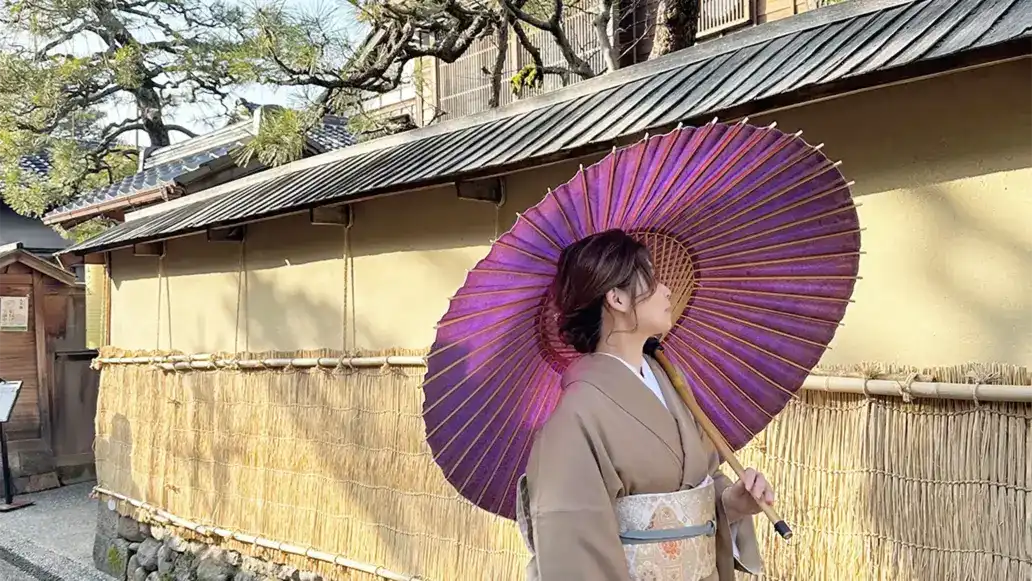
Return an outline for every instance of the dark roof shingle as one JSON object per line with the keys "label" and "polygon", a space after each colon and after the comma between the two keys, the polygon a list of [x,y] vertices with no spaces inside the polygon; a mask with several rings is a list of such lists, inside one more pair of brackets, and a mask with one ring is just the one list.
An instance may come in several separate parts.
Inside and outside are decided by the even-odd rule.
{"label": "dark roof shingle", "polygon": [[[248,142],[252,137],[250,121],[245,121],[183,142],[153,150],[145,157],[143,170],[105,187],[89,191],[47,213],[46,217],[50,218],[69,212],[88,208],[101,203],[175,183],[182,177],[210,163],[224,158]],[[347,129],[345,119],[337,117],[327,117],[306,134],[309,146],[320,154],[352,145],[357,142]]]}

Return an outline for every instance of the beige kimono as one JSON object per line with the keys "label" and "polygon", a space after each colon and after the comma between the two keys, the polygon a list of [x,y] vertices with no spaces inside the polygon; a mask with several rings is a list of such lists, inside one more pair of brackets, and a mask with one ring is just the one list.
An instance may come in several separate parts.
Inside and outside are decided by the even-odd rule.
{"label": "beige kimono", "polygon": [[656,361],[646,357],[661,387],[667,408],[627,364],[609,355],[593,354],[582,357],[563,374],[564,393],[555,412],[536,437],[527,469],[526,479],[533,557],[528,567],[528,579],[544,581],[628,581],[630,577],[614,508],[615,499],[629,495],[668,493],[699,486],[709,476],[713,477],[717,506],[716,569],[705,581],[733,581],[735,568],[759,575],[762,565],[751,517],[740,520],[737,526],[736,542],[739,555],[735,558],[731,532],[719,495],[732,481],[718,470],[720,459]]}

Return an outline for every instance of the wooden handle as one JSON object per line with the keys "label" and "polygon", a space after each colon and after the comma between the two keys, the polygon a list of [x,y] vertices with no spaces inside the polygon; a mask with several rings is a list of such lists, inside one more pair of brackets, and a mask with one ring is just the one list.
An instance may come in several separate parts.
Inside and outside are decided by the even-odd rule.
{"label": "wooden handle", "polygon": [[[681,374],[671,363],[662,350],[660,343],[657,339],[650,339],[646,345],[646,352],[656,358],[664,370],[672,384],[703,430],[713,443],[721,457],[728,463],[741,480],[745,470],[737,459],[725,439],[699,405],[687,386]],[[788,525],[771,506],[761,500],[756,500],[758,505],[774,526],[776,532],[786,540],[790,540],[793,534],[791,529]]]}

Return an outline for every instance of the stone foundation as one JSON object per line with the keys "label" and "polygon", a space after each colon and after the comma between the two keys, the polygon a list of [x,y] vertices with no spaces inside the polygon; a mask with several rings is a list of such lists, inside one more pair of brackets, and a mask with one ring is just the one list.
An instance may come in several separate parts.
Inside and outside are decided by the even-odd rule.
{"label": "stone foundation", "polygon": [[94,566],[121,581],[323,581],[316,573],[300,571],[293,567],[267,562],[214,546],[185,540],[173,534],[170,529],[143,524],[109,509],[105,503],[100,503],[93,554]]}
{"label": "stone foundation", "polygon": [[[61,486],[53,455],[39,440],[27,440],[29,441],[9,442],[9,458],[12,475],[13,490],[15,494],[24,494],[56,488]],[[3,479],[0,475],[0,486],[3,486]]]}

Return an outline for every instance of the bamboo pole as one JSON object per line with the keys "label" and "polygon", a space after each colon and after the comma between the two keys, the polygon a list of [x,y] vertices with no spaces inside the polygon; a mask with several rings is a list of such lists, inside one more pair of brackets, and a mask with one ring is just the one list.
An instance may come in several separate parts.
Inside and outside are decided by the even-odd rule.
{"label": "bamboo pole", "polygon": [[[802,388],[808,390],[850,394],[962,400],[984,402],[1032,403],[1032,385],[1014,385],[912,381],[885,379],[871,379],[817,375],[811,375],[804,381]],[[222,369],[245,369],[249,370],[294,368],[299,369],[322,368],[326,369],[345,368],[363,369],[389,367],[426,367],[426,358],[419,356],[346,357],[249,359],[240,360],[217,358],[211,354],[128,357],[100,357],[94,361],[101,365],[151,364],[167,371],[209,370]]]}
{"label": "bamboo pole", "polygon": [[803,388],[810,390],[843,393],[925,398],[932,399],[948,399],[984,402],[999,402],[1032,403],[1032,386],[1012,385],[944,383],[934,382],[911,382],[881,379],[870,379],[811,375],[804,381]]}
{"label": "bamboo pole", "polygon": [[99,495],[125,502],[150,514],[155,523],[163,525],[169,524],[189,530],[202,536],[216,536],[287,553],[368,573],[390,581],[424,581],[421,577],[394,572],[382,567],[349,559],[341,555],[337,555],[284,543],[270,539],[227,530],[217,527],[209,527],[174,515],[145,502],[134,499],[98,486],[93,488],[93,492]]}
{"label": "bamboo pole", "polygon": [[[646,353],[654,357],[660,364],[671,383],[698,423],[717,450],[720,455],[736,473],[740,480],[744,478],[745,470],[720,432],[694,398],[681,373],[676,369],[663,352],[662,347],[658,339],[650,339],[646,342],[645,349]],[[761,499],[756,498],[755,502],[772,524],[776,532],[787,541],[791,539],[793,535],[791,528],[772,507]]]}

